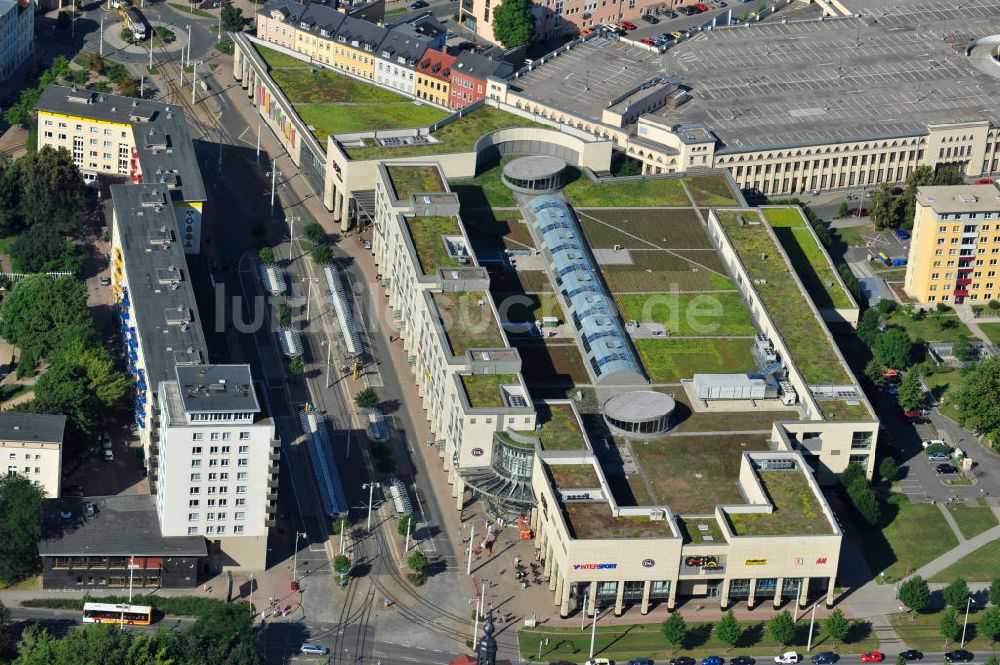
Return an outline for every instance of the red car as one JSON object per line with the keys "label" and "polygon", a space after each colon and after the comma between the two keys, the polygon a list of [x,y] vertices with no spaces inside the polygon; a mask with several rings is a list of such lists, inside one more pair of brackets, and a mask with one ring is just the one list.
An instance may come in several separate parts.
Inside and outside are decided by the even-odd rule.
{"label": "red car", "polygon": [[993,184],[993,180],[989,178],[983,178],[976,181],[975,180],[975,184],[979,185],[986,184]]}
{"label": "red car", "polygon": [[635,30],[636,26],[632,23],[629,21],[621,21],[620,24],[625,30],[630,31]]}
{"label": "red car", "polygon": [[904,415],[908,418],[915,419],[919,419],[923,417],[923,411],[920,409],[913,409],[911,410],[904,410]]}
{"label": "red car", "polygon": [[641,43],[648,46],[655,46],[655,44],[652,39],[646,38],[644,38],[640,40],[640,44]]}
{"label": "red car", "polygon": [[709,7],[702,3],[694,3],[694,7],[698,9],[699,11],[704,12],[709,11]]}
{"label": "red car", "polygon": [[884,660],[885,656],[882,652],[872,650],[861,654],[860,658],[861,662],[868,663],[876,663],[880,662]]}

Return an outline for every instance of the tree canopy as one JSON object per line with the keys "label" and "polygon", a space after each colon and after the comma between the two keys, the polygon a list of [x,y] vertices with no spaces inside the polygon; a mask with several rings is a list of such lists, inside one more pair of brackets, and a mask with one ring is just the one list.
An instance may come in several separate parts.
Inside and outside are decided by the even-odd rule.
{"label": "tree canopy", "polygon": [[794,621],[787,610],[776,615],[767,622],[767,631],[770,637],[775,641],[783,645],[789,645],[794,639],[796,630]]}
{"label": "tree canopy", "polygon": [[42,521],[45,495],[41,487],[36,486],[27,478],[18,474],[0,475],[0,506],[5,507],[0,512],[0,582],[8,584],[18,581],[35,571],[38,559],[37,550],[37,543],[42,534]]}
{"label": "tree canopy", "polygon": [[834,643],[841,643],[846,639],[851,627],[851,623],[844,615],[840,609],[835,609],[825,621],[823,625],[824,631]]}
{"label": "tree canopy", "polygon": [[873,347],[873,355],[876,360],[885,366],[898,369],[908,366],[912,348],[912,344],[906,331],[898,327],[890,327],[876,337]]}
{"label": "tree canopy", "polygon": [[930,600],[930,591],[926,580],[919,575],[915,575],[902,583],[899,588],[899,599],[909,609],[916,612],[920,612],[926,608]]}
{"label": "tree canopy", "polygon": [[736,619],[732,610],[728,610],[714,627],[715,636],[722,642],[731,647],[735,646],[739,641],[743,634],[743,630]]}
{"label": "tree canopy", "polygon": [[991,356],[963,370],[964,382],[953,399],[958,409],[960,423],[965,427],[985,433],[997,449],[1000,438],[1000,356]]}
{"label": "tree canopy", "polygon": [[242,9],[229,2],[222,5],[221,16],[222,29],[227,32],[240,32],[243,28],[244,19]]}
{"label": "tree canopy", "polygon": [[918,372],[911,370],[904,377],[900,384],[898,392],[898,401],[901,407],[906,410],[910,410],[915,409],[923,403],[924,395],[924,390],[920,380]]}
{"label": "tree canopy", "polygon": [[964,610],[970,597],[970,592],[967,584],[964,579],[959,577],[954,580],[944,588],[942,594],[945,601],[949,606],[959,610]]}
{"label": "tree canopy", "polygon": [[531,0],[504,0],[494,9],[493,26],[495,38],[507,48],[514,48],[530,44],[534,38],[535,17],[533,13],[533,4]]}
{"label": "tree canopy", "polygon": [[668,645],[674,647],[678,647],[682,645],[687,633],[687,624],[679,612],[671,612],[668,617],[661,625],[661,632]]}

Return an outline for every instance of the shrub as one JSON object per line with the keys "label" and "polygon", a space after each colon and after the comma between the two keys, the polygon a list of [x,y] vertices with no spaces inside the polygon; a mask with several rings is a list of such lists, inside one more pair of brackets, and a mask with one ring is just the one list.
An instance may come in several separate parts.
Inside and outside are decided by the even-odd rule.
{"label": "shrub", "polygon": [[303,359],[299,356],[292,358],[289,362],[289,372],[295,375],[299,375],[303,374],[305,368]]}

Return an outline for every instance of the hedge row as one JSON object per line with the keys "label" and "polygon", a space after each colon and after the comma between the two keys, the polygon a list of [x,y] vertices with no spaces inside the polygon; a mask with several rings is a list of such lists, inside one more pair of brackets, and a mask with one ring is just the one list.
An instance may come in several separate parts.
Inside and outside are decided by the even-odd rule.
{"label": "hedge row", "polygon": [[[147,605],[166,615],[172,615],[200,617],[211,613],[220,606],[227,605],[221,601],[200,597],[186,596],[132,595],[132,605]],[[22,607],[82,610],[85,602],[91,602],[117,604],[129,602],[127,594],[95,597],[61,597],[28,599],[20,603]],[[245,607],[248,614],[250,610],[249,602],[234,603]]]}

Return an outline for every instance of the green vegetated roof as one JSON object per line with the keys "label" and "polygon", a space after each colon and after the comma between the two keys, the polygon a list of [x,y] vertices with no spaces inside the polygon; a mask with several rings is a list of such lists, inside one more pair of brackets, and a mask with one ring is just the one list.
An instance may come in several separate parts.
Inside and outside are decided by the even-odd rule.
{"label": "green vegetated roof", "polygon": [[744,513],[727,513],[735,534],[743,536],[806,534],[832,534],[832,526],[824,513],[819,499],[808,482],[803,471],[799,469],[791,470],[757,471],[767,494],[774,506],[774,511],[768,514]]}
{"label": "green vegetated roof", "polygon": [[[721,527],[715,517],[690,517],[677,517],[677,523],[685,543],[703,544],[726,543]],[[710,536],[713,540],[706,540],[705,535]]]}
{"label": "green vegetated roof", "polygon": [[535,127],[549,129],[553,128],[487,105],[484,105],[433,132],[432,136],[439,141],[435,143],[384,148],[368,138],[364,147],[343,147],[347,155],[351,160],[383,159],[408,156],[444,154],[460,152],[471,152],[476,141],[483,135],[499,129],[518,127]]}
{"label": "green vegetated roof", "polygon": [[436,275],[439,268],[457,267],[459,263],[458,258],[450,255],[442,236],[462,235],[457,217],[449,216],[409,216],[405,219],[423,275]]}
{"label": "green vegetated roof", "polygon": [[461,356],[468,350],[474,348],[501,348],[506,346],[492,309],[489,305],[487,292],[432,292],[432,299],[441,318],[441,324],[447,337],[453,356]]}
{"label": "green vegetated roof", "polygon": [[[756,283],[751,285],[759,294],[793,357],[794,363],[808,384],[848,384],[854,382],[840,361],[823,325],[810,307],[808,301],[796,283],[790,267],[783,258],[756,210],[738,211],[715,211],[749,275]],[[742,217],[747,223],[739,225],[737,217]]]}
{"label": "green vegetated roof", "polygon": [[817,403],[825,418],[829,420],[852,421],[857,421],[861,420],[870,421],[872,416],[863,400],[858,400],[858,404],[851,404],[844,400],[818,400]]}
{"label": "green vegetated roof", "polygon": [[601,487],[599,478],[592,464],[548,464],[547,468],[556,487],[560,489],[592,489]]}
{"label": "green vegetated roof", "polygon": [[566,404],[550,404],[540,403],[535,405],[539,430],[521,433],[537,437],[543,450],[582,450],[584,446],[584,439],[580,430],[580,426],[570,405]]}
{"label": "green vegetated roof", "polygon": [[446,191],[446,187],[439,170],[436,166],[398,164],[400,165],[387,165],[386,169],[398,200],[407,200],[411,194],[424,193],[437,193]]}
{"label": "green vegetated roof", "polygon": [[511,374],[476,374],[474,375],[461,375],[461,380],[471,407],[475,408],[486,407],[504,407],[500,385],[520,384],[517,375]]}
{"label": "green vegetated roof", "polygon": [[838,281],[835,270],[820,247],[799,207],[786,207],[784,208],[763,208],[764,214],[777,236],[804,286],[818,308],[851,308],[855,306],[850,297]]}
{"label": "green vegetated roof", "polygon": [[647,516],[614,517],[608,502],[573,502],[562,504],[563,513],[572,536],[577,539],[606,538],[642,538],[659,537],[668,538],[674,536],[666,520],[652,520]]}

